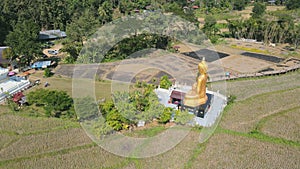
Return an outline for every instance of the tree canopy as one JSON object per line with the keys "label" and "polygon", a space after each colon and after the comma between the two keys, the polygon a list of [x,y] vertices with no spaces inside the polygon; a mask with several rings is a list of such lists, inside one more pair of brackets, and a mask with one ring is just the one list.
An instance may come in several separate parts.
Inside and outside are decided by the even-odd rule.
{"label": "tree canopy", "polygon": [[19,22],[14,26],[13,31],[10,31],[6,38],[5,43],[11,47],[13,53],[16,55],[20,56],[20,63],[24,65],[25,64],[27,64],[35,57],[41,52],[40,49],[40,45],[38,39],[39,32],[40,28],[39,27],[36,23],[31,20],[26,20],[22,22]]}

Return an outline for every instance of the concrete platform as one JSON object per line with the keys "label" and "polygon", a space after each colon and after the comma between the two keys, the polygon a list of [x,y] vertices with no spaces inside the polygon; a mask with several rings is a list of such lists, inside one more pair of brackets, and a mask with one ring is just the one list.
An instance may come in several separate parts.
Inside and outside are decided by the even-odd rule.
{"label": "concrete platform", "polygon": [[[226,97],[216,92],[211,91],[207,91],[207,93],[211,95],[210,104],[210,106],[205,115],[204,118],[196,117],[196,115],[193,122],[191,122],[191,125],[197,125],[205,127],[210,127],[215,123],[217,119],[221,114],[223,110],[227,103]],[[177,109],[177,105],[175,104],[168,103],[172,90],[173,89],[168,90],[159,88],[160,89],[156,89],[155,92],[158,96],[159,98],[159,102],[167,107],[171,107],[172,108]]]}

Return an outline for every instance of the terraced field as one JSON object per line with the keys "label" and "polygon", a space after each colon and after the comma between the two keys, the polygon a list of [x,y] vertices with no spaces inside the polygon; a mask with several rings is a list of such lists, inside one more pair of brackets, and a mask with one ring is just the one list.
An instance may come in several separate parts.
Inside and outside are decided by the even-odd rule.
{"label": "terraced field", "polygon": [[[285,75],[269,77],[269,78],[241,80],[227,82],[229,94],[236,95],[238,100],[233,104],[228,106],[214,135],[205,143],[199,144],[199,130],[192,130],[186,138],[174,148],[167,152],[151,158],[139,159],[125,158],[109,153],[93,143],[76,122],[58,119],[29,117],[16,113],[11,113],[7,107],[0,105],[0,168],[15,169],[26,168],[30,169],[41,168],[110,168],[124,168],[128,169],[137,168],[257,168],[299,168],[300,164],[299,113],[300,74],[296,72]],[[65,85],[70,85],[70,79],[61,78],[59,85],[64,85],[63,81],[66,81]],[[61,88],[54,83],[56,76],[46,80],[52,80],[51,88]],[[102,90],[100,82],[98,88]]]}

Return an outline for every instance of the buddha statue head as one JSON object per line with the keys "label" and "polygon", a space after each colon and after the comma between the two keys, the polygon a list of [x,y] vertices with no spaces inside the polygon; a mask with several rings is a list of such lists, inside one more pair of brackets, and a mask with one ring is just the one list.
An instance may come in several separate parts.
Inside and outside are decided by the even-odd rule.
{"label": "buddha statue head", "polygon": [[207,69],[208,69],[207,65],[205,61],[205,57],[204,56],[202,60],[198,65],[198,70],[201,75],[206,75],[207,73]]}

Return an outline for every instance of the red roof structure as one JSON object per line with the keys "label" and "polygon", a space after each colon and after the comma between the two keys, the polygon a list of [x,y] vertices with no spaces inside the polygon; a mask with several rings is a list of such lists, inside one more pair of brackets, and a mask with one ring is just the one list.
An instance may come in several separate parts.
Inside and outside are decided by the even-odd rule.
{"label": "red roof structure", "polygon": [[19,92],[13,95],[13,101],[16,102],[20,101],[24,96],[22,92]]}
{"label": "red roof structure", "polygon": [[172,98],[182,100],[184,99],[185,93],[179,91],[173,90],[170,96]]}

